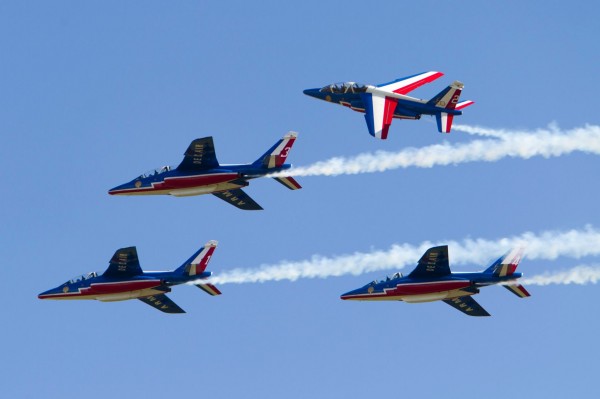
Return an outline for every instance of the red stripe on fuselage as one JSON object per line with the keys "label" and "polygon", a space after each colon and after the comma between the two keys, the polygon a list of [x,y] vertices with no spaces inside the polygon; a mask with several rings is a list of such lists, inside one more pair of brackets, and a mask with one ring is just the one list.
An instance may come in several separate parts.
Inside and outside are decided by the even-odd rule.
{"label": "red stripe on fuselage", "polygon": [[166,178],[164,182],[153,185],[157,189],[175,189],[190,188],[200,186],[222,183],[237,179],[240,175],[237,173],[223,173],[221,174],[214,174],[194,176],[178,177]]}
{"label": "red stripe on fuselage", "polygon": [[363,298],[367,299],[371,298],[391,296],[395,297],[400,296],[420,295],[454,290],[468,287],[472,284],[468,281],[444,281],[440,282],[413,283],[405,284],[400,284],[394,288],[384,289],[384,293],[378,292],[371,294],[357,295],[347,296],[348,299],[354,299]]}
{"label": "red stripe on fuselage", "polygon": [[123,293],[132,291],[136,291],[156,287],[162,284],[161,280],[137,280],[133,281],[128,281],[108,283],[92,283],[90,287],[84,287],[79,289],[78,292],[67,292],[63,294],[51,294],[40,296],[40,299],[61,298],[67,298],[102,295]]}
{"label": "red stripe on fuselage", "polygon": [[199,187],[222,183],[237,179],[240,175],[237,173],[221,173],[217,174],[213,174],[177,177],[167,177],[164,181],[153,183],[151,187],[145,187],[137,189],[131,189],[115,190],[110,193],[112,194],[123,194],[142,193],[146,192],[151,193],[155,191],[161,191]]}
{"label": "red stripe on fuselage", "polygon": [[444,281],[440,282],[415,283],[409,284],[400,284],[394,289],[385,290],[387,295],[417,295],[451,290],[465,288],[472,284],[468,281]]}

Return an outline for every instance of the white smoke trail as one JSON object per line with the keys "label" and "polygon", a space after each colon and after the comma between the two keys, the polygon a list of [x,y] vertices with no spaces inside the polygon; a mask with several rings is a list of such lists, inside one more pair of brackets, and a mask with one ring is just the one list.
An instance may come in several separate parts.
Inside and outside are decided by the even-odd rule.
{"label": "white smoke trail", "polygon": [[600,265],[581,265],[567,270],[552,272],[547,272],[527,278],[522,279],[520,282],[524,285],[539,285],[543,286],[553,284],[559,284],[563,285],[572,284],[584,285],[589,283],[596,284],[600,279]]}
{"label": "white smoke trail", "polygon": [[356,252],[352,254],[330,257],[315,255],[309,259],[298,261],[283,261],[274,265],[265,265],[252,269],[236,268],[211,277],[210,282],[215,284],[238,283],[251,283],[286,280],[293,281],[302,278],[324,278],[349,274],[354,275],[383,270],[399,270],[407,266],[414,266],[428,248],[437,245],[448,244],[451,264],[474,264],[482,266],[494,256],[498,257],[508,249],[521,246],[526,247],[526,257],[530,259],[540,259],[553,260],[561,256],[577,259],[586,256],[600,255],[600,230],[587,226],[580,230],[558,231],[547,231],[537,234],[527,232],[520,235],[493,240],[468,238],[461,241],[425,242],[418,245],[404,244],[394,244],[387,250],[377,250],[369,252]]}
{"label": "white smoke trail", "polygon": [[[425,168],[479,161],[486,162],[494,162],[507,157],[527,159],[535,156],[556,157],[578,151],[593,154],[600,154],[600,125],[587,125],[563,131],[552,123],[548,128],[532,131],[493,129],[474,126],[458,125],[453,128],[461,132],[489,137],[489,139],[480,139],[458,144],[443,143],[419,148],[406,148],[398,152],[379,151],[374,153],[365,153],[352,157],[336,157],[307,166],[293,169],[293,176],[332,176],[382,172],[395,169],[413,167]],[[276,175],[287,176],[290,171]]]}

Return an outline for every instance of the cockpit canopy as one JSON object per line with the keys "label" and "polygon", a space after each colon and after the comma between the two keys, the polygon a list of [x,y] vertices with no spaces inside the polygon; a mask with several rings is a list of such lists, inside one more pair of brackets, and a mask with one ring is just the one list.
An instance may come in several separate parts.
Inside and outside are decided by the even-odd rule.
{"label": "cockpit canopy", "polygon": [[84,275],[77,276],[71,279],[68,282],[66,282],[71,284],[79,282],[93,278],[98,276],[99,275],[95,272],[90,272]]}
{"label": "cockpit canopy", "polygon": [[368,89],[366,85],[354,82],[344,82],[340,83],[336,83],[323,87],[319,92],[328,93],[326,92],[333,93],[341,94],[350,93],[359,93],[364,92]]}
{"label": "cockpit canopy", "polygon": [[380,281],[376,280],[372,281],[369,285],[374,285],[380,283],[382,283],[393,280],[403,277],[402,273],[398,273],[400,272],[393,274],[392,276],[388,276],[383,280]]}
{"label": "cockpit canopy", "polygon": [[139,176],[139,178],[146,178],[151,176],[155,176],[169,171],[173,169],[171,166],[162,166],[164,167],[157,168],[146,172]]}

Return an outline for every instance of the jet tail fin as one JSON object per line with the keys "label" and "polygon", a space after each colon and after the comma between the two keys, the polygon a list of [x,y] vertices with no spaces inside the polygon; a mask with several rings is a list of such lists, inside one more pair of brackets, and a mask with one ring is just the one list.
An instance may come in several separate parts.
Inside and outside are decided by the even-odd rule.
{"label": "jet tail fin", "polygon": [[432,105],[438,108],[441,108],[440,112],[436,114],[436,120],[439,132],[450,133],[454,115],[455,114],[442,111],[445,110],[460,110],[474,104],[474,102],[469,100],[458,103],[464,84],[458,81],[455,81],[431,99],[427,104]]}
{"label": "jet tail fin", "polygon": [[279,167],[284,164],[297,137],[297,133],[292,131],[291,131],[276,143],[266,152],[252,164],[254,166],[267,168],[267,169]]}
{"label": "jet tail fin", "polygon": [[203,274],[218,244],[217,241],[212,240],[207,242],[204,247],[200,249],[178,268],[177,267],[176,272],[181,272],[185,274],[190,276],[199,275]]}
{"label": "jet tail fin", "polygon": [[522,248],[514,248],[506,253],[498,259],[489,267],[485,271],[485,273],[490,273],[496,276],[501,277],[509,276],[513,274],[516,270],[519,263],[523,255],[524,249]]}

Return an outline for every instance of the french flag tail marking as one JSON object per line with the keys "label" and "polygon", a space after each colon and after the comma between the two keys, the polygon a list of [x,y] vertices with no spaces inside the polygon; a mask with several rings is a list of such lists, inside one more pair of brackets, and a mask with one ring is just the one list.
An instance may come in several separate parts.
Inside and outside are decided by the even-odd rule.
{"label": "french flag tail marking", "polygon": [[297,137],[297,133],[290,131],[280,140],[267,151],[257,162],[261,162],[264,167],[269,168],[274,168],[282,166],[285,162],[294,143]]}
{"label": "french flag tail marking", "polygon": [[454,115],[443,112],[439,112],[441,113],[436,114],[436,120],[438,128],[438,131],[442,133],[450,133]]}

